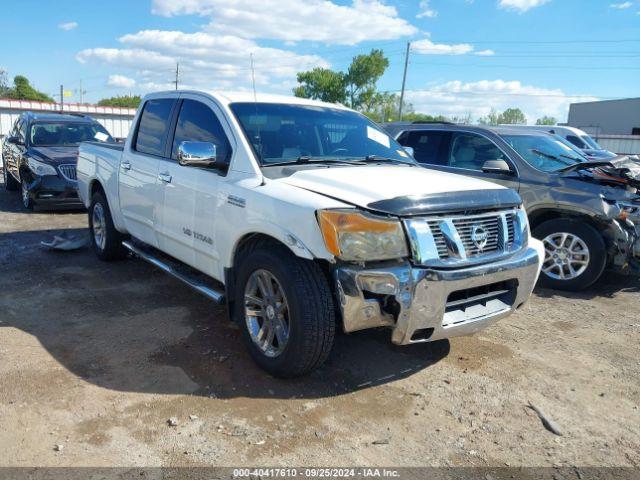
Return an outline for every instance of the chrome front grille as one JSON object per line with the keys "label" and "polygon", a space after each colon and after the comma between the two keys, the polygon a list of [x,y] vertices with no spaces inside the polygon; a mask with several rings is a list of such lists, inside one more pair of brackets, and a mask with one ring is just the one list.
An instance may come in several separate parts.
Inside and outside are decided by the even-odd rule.
{"label": "chrome front grille", "polygon": [[527,225],[526,214],[521,210],[512,210],[489,212],[470,215],[456,214],[423,218],[413,218],[405,220],[414,259],[419,265],[448,267],[477,263],[505,255],[517,250],[527,241]]}
{"label": "chrome front grille", "polygon": [[58,168],[60,172],[65,179],[73,181],[77,181],[76,165],[68,164],[64,164],[66,165],[59,165]]}

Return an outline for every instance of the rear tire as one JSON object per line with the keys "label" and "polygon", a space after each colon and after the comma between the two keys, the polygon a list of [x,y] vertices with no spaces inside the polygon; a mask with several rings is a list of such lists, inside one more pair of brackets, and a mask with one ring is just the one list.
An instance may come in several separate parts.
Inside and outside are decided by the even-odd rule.
{"label": "rear tire", "polygon": [[[334,341],[336,320],[333,298],[327,279],[317,264],[311,261],[298,258],[284,246],[269,244],[247,252],[238,267],[236,288],[234,294],[235,316],[251,355],[256,363],[273,376],[284,378],[296,377],[306,374],[322,365],[330,354]],[[267,345],[271,329],[271,348]],[[271,294],[262,294],[268,290]]]}
{"label": "rear tire", "polygon": [[533,236],[543,241],[545,248],[545,257],[539,283],[544,287],[570,291],[578,291],[586,289],[597,281],[604,271],[607,261],[606,246],[600,233],[593,227],[587,223],[568,219],[554,219],[545,222],[536,227],[533,232]]}
{"label": "rear tire", "polygon": [[7,165],[3,160],[3,176],[4,186],[7,191],[17,191],[20,184],[7,170]]}
{"label": "rear tire", "polygon": [[120,260],[126,258],[128,252],[122,244],[127,237],[116,229],[113,222],[108,204],[103,193],[99,191],[92,196],[91,203],[88,212],[90,236],[93,249],[100,260],[107,261]]}

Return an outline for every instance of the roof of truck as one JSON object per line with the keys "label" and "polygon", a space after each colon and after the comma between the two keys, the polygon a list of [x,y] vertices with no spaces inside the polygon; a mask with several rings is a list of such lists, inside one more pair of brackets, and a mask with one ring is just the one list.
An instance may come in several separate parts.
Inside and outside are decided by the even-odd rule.
{"label": "roof of truck", "polygon": [[254,91],[221,91],[209,92],[189,90],[160,92],[152,94],[153,96],[167,94],[186,93],[211,96],[223,104],[240,103],[251,103],[256,101],[260,103],[279,103],[315,106],[328,108],[349,109],[343,105],[286,95],[267,94],[258,92],[254,95]]}

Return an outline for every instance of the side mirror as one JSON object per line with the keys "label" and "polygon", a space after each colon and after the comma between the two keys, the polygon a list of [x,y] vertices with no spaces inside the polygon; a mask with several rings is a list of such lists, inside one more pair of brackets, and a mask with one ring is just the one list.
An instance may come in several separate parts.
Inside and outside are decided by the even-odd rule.
{"label": "side mirror", "polygon": [[23,143],[24,142],[20,141],[19,137],[15,136],[9,136],[11,137],[7,137],[6,141],[8,144],[19,145],[23,145]]}
{"label": "side mirror", "polygon": [[190,166],[204,168],[208,168],[217,166],[217,152],[216,145],[212,143],[206,142],[184,141],[179,145],[177,155],[179,164],[183,166]]}
{"label": "side mirror", "polygon": [[405,146],[403,147],[407,154],[409,154],[410,157],[414,158],[414,151],[413,147],[407,146]]}
{"label": "side mirror", "polygon": [[500,174],[509,175],[513,174],[513,172],[508,164],[505,160],[499,159],[497,160],[489,160],[484,163],[482,169],[483,172],[486,173]]}

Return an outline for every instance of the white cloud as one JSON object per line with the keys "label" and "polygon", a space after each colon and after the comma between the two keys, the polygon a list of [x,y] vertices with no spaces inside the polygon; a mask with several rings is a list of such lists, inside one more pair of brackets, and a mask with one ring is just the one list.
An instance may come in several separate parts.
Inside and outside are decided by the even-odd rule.
{"label": "white cloud", "polygon": [[58,27],[60,29],[65,31],[69,31],[74,29],[78,27],[78,23],[74,21],[70,22],[68,22],[59,24]]}
{"label": "white cloud", "polygon": [[498,4],[500,8],[510,9],[515,10],[521,13],[525,12],[533,8],[541,6],[551,1],[552,0],[499,0]]}
{"label": "white cloud", "polygon": [[328,0],[265,0],[261,1],[249,0],[153,0],[153,12],[161,16],[197,15],[211,19],[207,30],[222,34],[236,35],[242,38],[257,39],[270,39],[286,41],[316,41],[331,44],[354,45],[367,40],[379,41],[399,38],[417,33],[417,29],[399,16],[395,7],[385,4],[378,0],[352,0],[351,5],[339,5]]}
{"label": "white cloud", "polygon": [[577,97],[569,96],[559,89],[549,89],[523,84],[519,81],[487,80],[466,83],[459,80],[455,80],[435,85],[427,89],[410,91],[406,93],[407,101],[413,104],[416,111],[435,115],[455,116],[462,117],[470,115],[474,121],[488,114],[492,107],[501,112],[510,107],[520,108],[525,114],[529,123],[533,123],[537,119],[545,115],[553,116],[562,121],[566,120],[570,103],[596,100],[595,97],[585,95]]}
{"label": "white cloud", "polygon": [[451,44],[435,43],[428,38],[413,42],[411,44],[412,51],[419,54],[430,55],[464,55],[474,53],[472,54],[483,56],[488,56],[496,54],[493,50],[486,49],[488,50],[475,51],[475,47],[473,45],[465,43],[459,44]]}
{"label": "white cloud", "polygon": [[229,35],[218,35],[206,32],[186,33],[178,31],[145,30],[132,34],[127,34],[120,38],[123,48],[96,48],[83,50],[75,56],[81,63],[94,62],[129,69],[129,76],[136,78],[138,87],[144,90],[154,90],[161,85],[169,85],[174,78],[176,65],[179,61],[181,86],[206,90],[240,88],[251,85],[250,53],[253,53],[256,83],[264,89],[278,89],[283,80],[294,78],[297,72],[318,67],[330,67],[329,63],[317,55],[300,55],[287,50],[260,46],[253,41]]}
{"label": "white cloud", "polygon": [[123,75],[114,74],[109,76],[107,83],[107,85],[118,88],[126,88],[130,89],[136,86],[136,80]]}
{"label": "white cloud", "polygon": [[619,3],[615,3],[610,5],[611,8],[620,9],[627,9],[632,7],[633,5],[634,4],[630,1],[626,1],[626,2]]}
{"label": "white cloud", "polygon": [[416,16],[417,18],[421,18],[425,17],[429,18],[433,18],[437,16],[438,12],[431,8],[430,4],[430,0],[421,0],[419,4],[419,8],[420,12]]}

